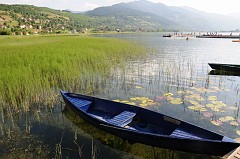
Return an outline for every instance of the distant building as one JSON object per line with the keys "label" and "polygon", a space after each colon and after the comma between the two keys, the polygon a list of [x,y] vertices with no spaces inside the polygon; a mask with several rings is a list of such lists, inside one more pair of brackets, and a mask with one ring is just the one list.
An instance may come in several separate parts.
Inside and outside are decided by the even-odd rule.
{"label": "distant building", "polygon": [[26,26],[24,25],[20,25],[21,30],[22,29],[26,28]]}
{"label": "distant building", "polygon": [[41,30],[43,28],[39,25],[38,24],[37,29]]}
{"label": "distant building", "polygon": [[77,32],[76,29],[72,29],[74,30],[70,31],[74,34],[78,33]]}
{"label": "distant building", "polygon": [[0,28],[3,29],[7,29],[7,26],[3,25],[1,25]]}

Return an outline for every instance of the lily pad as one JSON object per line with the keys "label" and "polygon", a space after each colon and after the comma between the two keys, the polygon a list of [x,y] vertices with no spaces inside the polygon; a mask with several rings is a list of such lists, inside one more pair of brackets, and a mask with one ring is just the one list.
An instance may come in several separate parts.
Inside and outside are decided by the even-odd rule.
{"label": "lily pad", "polygon": [[200,107],[199,111],[202,112],[207,112],[207,109],[205,108]]}
{"label": "lily pad", "polygon": [[225,122],[236,120],[231,116],[227,116],[219,118],[220,121]]}
{"label": "lily pad", "polygon": [[232,121],[231,120],[230,125],[234,126],[238,126],[239,125],[238,122],[234,121]]}
{"label": "lily pad", "polygon": [[236,132],[239,136],[240,134],[240,130],[237,130]]}
{"label": "lily pad", "polygon": [[219,120],[212,120],[211,123],[217,126],[223,125],[221,124],[223,123]]}
{"label": "lily pad", "polygon": [[177,94],[185,94],[187,92],[183,91],[177,91]]}
{"label": "lily pad", "polygon": [[211,104],[212,102],[215,106],[222,107],[228,106],[226,104],[221,101],[211,101]]}
{"label": "lily pad", "polygon": [[141,89],[143,88],[141,86],[137,86],[134,88]]}
{"label": "lily pad", "polygon": [[165,98],[169,101],[174,100],[174,98],[170,96]]}
{"label": "lily pad", "polygon": [[214,107],[210,109],[214,110],[212,111],[218,112],[221,110],[219,109]]}
{"label": "lily pad", "polygon": [[154,100],[148,99],[147,102],[152,102],[153,104]]}
{"label": "lily pad", "polygon": [[208,100],[212,101],[216,101],[217,99],[217,97],[215,96],[210,96],[209,95]]}
{"label": "lily pad", "polygon": [[176,98],[170,101],[171,104],[177,104],[175,105],[179,104],[182,104],[183,102],[180,98]]}
{"label": "lily pad", "polygon": [[212,104],[206,104],[206,107],[212,108],[216,107]]}
{"label": "lily pad", "polygon": [[147,102],[148,105],[156,105],[156,103],[154,102]]}
{"label": "lily pad", "polygon": [[199,106],[188,106],[188,108],[195,111],[206,112],[208,110],[206,108]]}
{"label": "lily pad", "polygon": [[196,106],[200,105],[199,104],[198,102],[191,100],[186,101]]}
{"label": "lily pad", "polygon": [[147,104],[145,103],[140,103],[142,104],[138,104],[143,107],[147,107]]}
{"label": "lily pad", "polygon": [[196,100],[200,101],[204,101],[204,98],[202,97],[196,97],[195,96]]}
{"label": "lily pad", "polygon": [[148,100],[150,98],[146,97],[143,97],[139,98],[139,100],[144,101],[144,100]]}
{"label": "lily pad", "polygon": [[204,98],[199,94],[192,94],[188,96],[185,97],[188,98],[193,99],[194,98],[199,101],[204,101]]}
{"label": "lily pad", "polygon": [[234,140],[239,143],[240,143],[240,138],[235,138]]}
{"label": "lily pad", "polygon": [[130,100],[135,101],[138,99],[136,98],[130,98]]}
{"label": "lily pad", "polygon": [[214,90],[220,92],[222,90],[220,88],[216,87],[210,87]]}
{"label": "lily pad", "polygon": [[127,100],[124,100],[119,102],[123,103],[129,103],[129,101]]}
{"label": "lily pad", "polygon": [[239,109],[236,107],[228,107],[229,109],[234,111]]}
{"label": "lily pad", "polygon": [[165,93],[164,96],[169,97],[174,95],[171,93]]}

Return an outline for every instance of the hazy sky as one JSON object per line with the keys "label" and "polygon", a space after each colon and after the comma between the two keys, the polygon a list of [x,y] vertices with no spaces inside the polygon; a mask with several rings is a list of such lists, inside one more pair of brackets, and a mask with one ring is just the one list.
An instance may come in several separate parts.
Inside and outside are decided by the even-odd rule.
{"label": "hazy sky", "polygon": [[[103,6],[107,6],[118,3],[122,2],[126,2],[135,1],[133,0],[0,0],[0,3],[9,4],[30,4],[38,6],[42,6],[51,8],[56,9],[69,9],[77,11],[84,11],[93,9],[97,7]],[[187,6],[200,10],[212,13],[229,14],[229,13],[240,12],[240,0],[148,0],[155,3],[161,2],[169,6]]]}

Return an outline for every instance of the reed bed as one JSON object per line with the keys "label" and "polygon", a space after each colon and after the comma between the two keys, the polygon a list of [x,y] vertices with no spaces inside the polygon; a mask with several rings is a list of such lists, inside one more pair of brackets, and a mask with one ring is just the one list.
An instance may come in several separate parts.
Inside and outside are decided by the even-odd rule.
{"label": "reed bed", "polygon": [[108,78],[111,69],[116,68],[120,65],[122,67],[127,59],[135,58],[145,54],[144,48],[128,41],[114,39],[74,36],[40,36],[18,37],[12,36],[0,37],[0,75],[0,104],[6,109],[11,109],[15,112],[22,111],[26,112],[30,110],[32,105],[42,103],[49,105],[53,105],[58,93],[59,89],[89,91],[93,90],[101,79],[101,81]]}

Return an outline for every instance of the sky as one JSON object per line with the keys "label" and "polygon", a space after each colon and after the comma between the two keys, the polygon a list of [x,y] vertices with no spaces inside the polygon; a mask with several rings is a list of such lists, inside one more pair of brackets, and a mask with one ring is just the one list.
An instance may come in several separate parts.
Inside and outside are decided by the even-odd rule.
{"label": "sky", "polygon": [[[54,9],[58,9],[62,10],[64,9],[68,9],[76,11],[82,11],[91,10],[97,7],[103,6],[107,6],[123,2],[138,1],[136,0],[0,0],[0,4],[26,4],[38,6],[47,7]],[[225,14],[229,14],[233,13],[240,12],[240,0],[148,0],[155,3],[162,3],[169,6],[186,6],[194,8],[199,10],[204,11],[211,13]]]}

